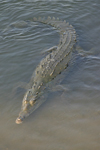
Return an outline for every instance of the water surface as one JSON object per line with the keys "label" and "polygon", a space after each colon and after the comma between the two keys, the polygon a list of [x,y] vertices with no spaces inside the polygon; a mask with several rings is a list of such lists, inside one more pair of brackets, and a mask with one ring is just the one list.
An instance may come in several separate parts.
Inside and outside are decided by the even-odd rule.
{"label": "water surface", "polygon": [[[100,0],[95,1],[91,0],[86,1],[82,0],[50,1],[27,0],[21,1],[16,0],[12,1],[10,0],[0,1],[0,73],[0,149],[5,150],[33,150],[31,149],[42,150],[46,149],[49,150],[80,150],[87,149],[89,150],[100,149],[100,18]],[[58,44],[59,40],[59,34],[54,28],[47,25],[36,23],[30,21],[34,16],[39,17],[37,16],[45,17],[49,16],[53,17],[54,16],[67,21],[74,26],[77,33],[77,45],[80,45],[86,54],[84,57],[76,53],[75,59],[70,64],[68,68],[64,72],[59,83],[63,87],[63,91],[47,92],[47,101],[33,113],[20,125],[15,125],[15,120],[20,110],[23,97],[25,90],[19,88],[15,93],[14,91],[15,87],[21,82],[26,82],[28,83],[34,70],[40,61],[45,56],[41,53],[46,49]],[[55,86],[54,81],[51,86]]]}

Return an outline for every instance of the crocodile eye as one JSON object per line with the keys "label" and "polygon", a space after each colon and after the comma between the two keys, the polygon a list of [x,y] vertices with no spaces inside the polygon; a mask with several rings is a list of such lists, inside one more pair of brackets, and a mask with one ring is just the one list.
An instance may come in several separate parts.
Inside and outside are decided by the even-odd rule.
{"label": "crocodile eye", "polygon": [[30,105],[34,106],[32,105],[37,101],[35,100],[30,100]]}
{"label": "crocodile eye", "polygon": [[25,100],[24,103],[27,104],[28,102],[28,100]]}

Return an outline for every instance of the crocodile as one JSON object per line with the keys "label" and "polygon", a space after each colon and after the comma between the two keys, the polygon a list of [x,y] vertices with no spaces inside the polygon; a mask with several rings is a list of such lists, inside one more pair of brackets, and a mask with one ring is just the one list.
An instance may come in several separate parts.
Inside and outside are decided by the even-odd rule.
{"label": "crocodile", "polygon": [[32,18],[32,21],[50,25],[54,27],[59,31],[60,36],[60,40],[58,45],[53,47],[49,49],[49,53],[47,54],[45,58],[43,58],[33,73],[33,77],[31,81],[31,88],[27,90],[24,96],[22,103],[21,110],[17,119],[16,118],[16,123],[18,124],[22,123],[24,119],[28,116],[35,110],[43,103],[43,100],[41,100],[41,96],[47,84],[51,81],[67,67],[70,60],[73,48],[76,42],[76,32],[73,26],[68,23],[67,24],[65,20],[63,21],[62,21],[58,18],[52,17],[54,18],[49,17],[45,19],[45,18],[38,17],[40,18],[33,17],[35,18]]}

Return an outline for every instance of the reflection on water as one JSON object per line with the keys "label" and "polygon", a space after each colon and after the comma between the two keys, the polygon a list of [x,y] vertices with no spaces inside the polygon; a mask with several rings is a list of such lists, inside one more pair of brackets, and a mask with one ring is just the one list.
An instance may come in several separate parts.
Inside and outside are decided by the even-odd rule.
{"label": "reflection on water", "polygon": [[[100,126],[99,128],[100,120],[100,76],[99,78],[100,70],[100,55],[99,51],[100,43],[100,39],[99,35],[100,29],[99,25],[100,23],[99,17],[100,11],[99,7],[100,3],[99,1],[95,1],[84,2],[83,0],[79,1],[46,1],[34,1],[36,2],[29,1],[29,4],[26,0],[24,3],[18,1],[10,2],[4,1],[0,3],[0,22],[1,20],[0,29],[0,98],[0,111],[1,109],[0,118],[0,149],[5,150],[28,150],[34,149],[38,150],[43,149],[54,150],[58,149],[59,150],[78,150],[87,149],[89,150],[100,149]],[[15,93],[13,89],[21,82],[29,82],[32,74],[35,68],[44,56],[40,54],[47,49],[59,43],[59,39],[58,32],[51,27],[44,25],[30,22],[26,21],[28,25],[20,26],[23,24],[17,24],[16,23],[21,23],[27,20],[31,20],[35,16],[52,16],[59,17],[64,20],[66,20],[75,27],[77,34],[77,42],[87,53],[91,51],[90,55],[86,55],[85,57],[75,54],[76,58],[64,73],[64,78],[62,74],[61,77],[62,79],[60,83],[63,87],[61,91],[47,92],[47,101],[25,120],[23,124],[19,125],[15,125],[15,120],[20,110],[22,100],[25,90],[19,88]],[[56,85],[52,82],[52,88]],[[16,26],[12,27],[15,22]]]}

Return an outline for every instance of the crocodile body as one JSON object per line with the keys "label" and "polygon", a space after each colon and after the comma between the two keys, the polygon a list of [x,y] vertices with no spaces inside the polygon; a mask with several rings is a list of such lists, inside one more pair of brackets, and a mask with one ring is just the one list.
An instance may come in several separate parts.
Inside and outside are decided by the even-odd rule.
{"label": "crocodile body", "polygon": [[22,102],[22,106],[21,111],[19,114],[18,118],[16,119],[16,123],[18,124],[22,123],[23,119],[29,115],[31,113],[38,107],[43,103],[40,98],[43,91],[47,83],[51,81],[53,79],[64,70],[67,66],[71,56],[72,50],[76,40],[76,34],[75,30],[72,25],[68,25],[70,24],[65,22],[67,21],[61,21],[57,18],[58,19],[48,17],[47,19],[43,18],[33,18],[33,21],[41,22],[55,27],[55,28],[59,30],[60,38],[60,40],[58,46],[50,49],[51,52],[42,60],[35,70],[33,74],[33,77],[31,81],[31,88],[26,92]]}

